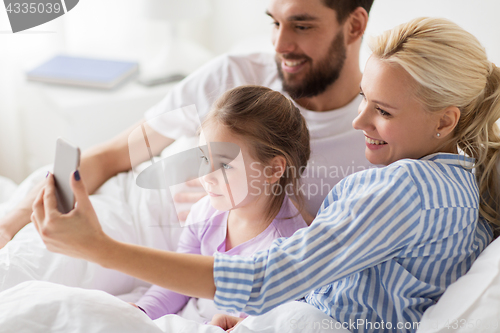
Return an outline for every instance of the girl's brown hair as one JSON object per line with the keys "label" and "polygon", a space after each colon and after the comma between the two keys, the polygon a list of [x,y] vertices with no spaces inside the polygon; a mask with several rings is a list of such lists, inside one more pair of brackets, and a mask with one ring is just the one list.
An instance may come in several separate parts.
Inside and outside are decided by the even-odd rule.
{"label": "girl's brown hair", "polygon": [[211,124],[222,124],[235,135],[243,137],[251,146],[256,159],[266,165],[273,157],[280,156],[284,157],[286,161],[286,169],[282,176],[274,186],[279,186],[280,191],[273,191],[274,195],[271,200],[266,218],[272,219],[278,214],[286,194],[293,194],[299,205],[299,211],[303,208],[304,200],[299,190],[299,182],[300,176],[307,164],[310,155],[309,134],[305,120],[296,106],[287,98],[278,92],[262,86],[246,85],[229,90],[216,100],[203,123],[202,128]]}

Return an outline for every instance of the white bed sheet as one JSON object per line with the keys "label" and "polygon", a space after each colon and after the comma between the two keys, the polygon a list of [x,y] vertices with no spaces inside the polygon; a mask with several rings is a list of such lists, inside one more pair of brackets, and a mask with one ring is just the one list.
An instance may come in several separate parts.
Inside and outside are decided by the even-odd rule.
{"label": "white bed sheet", "polygon": [[[75,333],[131,333],[144,332],[159,333],[163,332],[172,333],[220,333],[225,331],[220,328],[210,325],[204,325],[173,315],[168,315],[153,321],[141,311],[123,301],[104,292],[64,286],[41,281],[29,281],[0,293],[0,333],[45,333],[49,332],[56,333],[70,332]],[[347,333],[347,330],[336,328],[336,323],[328,316],[317,309],[305,303],[297,302],[292,302],[283,305],[261,316],[255,317],[248,317],[235,328],[234,333],[248,333],[252,332],[271,333],[300,333],[304,332],[331,333]]]}

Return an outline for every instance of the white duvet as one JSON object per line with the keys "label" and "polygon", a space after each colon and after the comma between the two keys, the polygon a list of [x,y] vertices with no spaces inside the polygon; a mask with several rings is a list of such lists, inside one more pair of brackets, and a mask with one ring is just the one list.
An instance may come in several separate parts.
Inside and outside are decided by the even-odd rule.
{"label": "white duvet", "polygon": [[[149,285],[144,282],[118,272],[105,269],[97,265],[47,251],[33,225],[29,224],[19,232],[7,246],[0,250],[0,332],[18,333],[23,332],[70,332],[75,333],[118,332],[122,333],[143,332],[181,332],[198,333],[224,332],[216,326],[198,324],[175,315],[169,315],[153,321],[140,311],[125,302],[137,300]],[[112,237],[119,240],[167,250],[175,250],[180,230],[170,196],[165,190],[144,190],[135,185],[132,172],[120,174],[108,181],[91,200],[105,232]],[[336,331],[332,319],[320,311],[304,303],[294,302],[284,305],[262,316],[247,318],[235,329],[234,333],[255,332],[349,332],[341,329]],[[0,214],[7,213],[32,185],[44,177],[47,170],[42,169],[32,175],[16,189],[11,182],[0,179],[0,188],[6,189],[0,195],[10,199],[0,205]]]}

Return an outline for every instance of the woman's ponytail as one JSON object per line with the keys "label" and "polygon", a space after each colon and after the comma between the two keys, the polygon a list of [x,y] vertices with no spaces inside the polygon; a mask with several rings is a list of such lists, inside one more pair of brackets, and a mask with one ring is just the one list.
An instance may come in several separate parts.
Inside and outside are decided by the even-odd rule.
{"label": "woman's ponytail", "polygon": [[481,195],[480,208],[480,214],[492,224],[498,232],[500,226],[500,132],[497,121],[500,117],[500,69],[491,63],[491,67],[483,93],[467,108],[462,113],[462,118],[457,129],[457,133],[462,133],[458,138],[458,146],[468,155],[476,159],[475,170]]}

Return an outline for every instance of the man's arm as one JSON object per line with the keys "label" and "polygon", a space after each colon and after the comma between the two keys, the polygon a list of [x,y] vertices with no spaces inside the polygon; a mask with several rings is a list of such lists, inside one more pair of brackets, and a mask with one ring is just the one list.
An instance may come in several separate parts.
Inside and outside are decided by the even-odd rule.
{"label": "man's arm", "polygon": [[[158,155],[164,148],[171,144],[174,140],[166,137],[153,130],[143,119],[141,121],[109,141],[98,145],[87,150],[83,153],[80,168],[80,172],[85,180],[85,184],[89,194],[93,193],[105,182],[112,177],[121,172],[127,171],[150,158],[149,151],[143,148],[149,146],[151,154],[154,156]],[[133,149],[134,153],[131,160],[130,149]]]}

